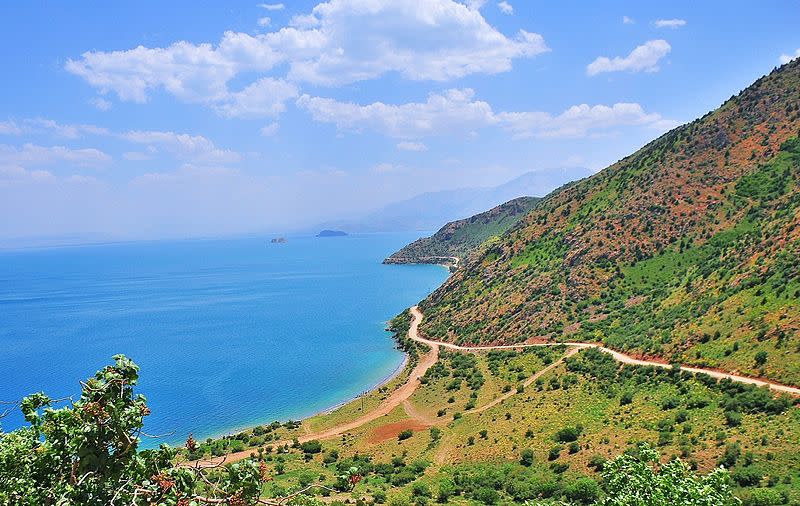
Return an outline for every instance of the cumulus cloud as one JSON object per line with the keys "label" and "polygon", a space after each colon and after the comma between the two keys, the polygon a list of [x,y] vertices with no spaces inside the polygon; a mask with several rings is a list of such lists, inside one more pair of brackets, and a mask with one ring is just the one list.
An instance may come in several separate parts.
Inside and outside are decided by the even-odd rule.
{"label": "cumulus cloud", "polygon": [[[0,122],[0,134],[19,135],[47,133],[60,138],[75,139],[91,136],[120,139],[144,147],[139,151],[126,151],[121,155],[125,160],[140,161],[152,159],[159,151],[164,151],[179,159],[202,163],[231,163],[241,160],[241,154],[230,150],[218,148],[213,142],[204,136],[166,131],[142,131],[114,132],[99,126],[87,124],[63,124],[50,119],[40,118],[28,118],[20,120]],[[12,162],[21,164],[69,162],[84,166],[101,165],[111,160],[110,156],[95,148],[74,149],[63,146],[46,147],[28,143],[18,147],[0,144],[0,163],[8,163]],[[241,100],[251,99],[253,107],[277,107],[266,102],[260,103],[254,98],[243,97]],[[273,128],[277,129],[277,123]]]}
{"label": "cumulus cloud", "polygon": [[[253,35],[227,31],[217,44],[180,41],[163,48],[138,47],[121,51],[91,51],[67,62],[65,69],[83,79],[101,93],[114,92],[122,101],[145,102],[153,90],[164,90],[184,102],[205,104],[227,115],[273,115],[276,108],[258,103],[248,112],[235,105],[251,86],[270,78],[272,84],[288,82],[332,86],[377,78],[388,73],[397,73],[406,79],[444,81],[478,73],[492,74],[509,70],[514,59],[534,56],[549,50],[541,35],[521,30],[513,37],[508,37],[486,22],[478,10],[452,0],[432,0],[422,3],[415,0],[333,0],[316,5],[310,13],[294,17],[292,25],[273,32]],[[257,76],[240,91],[230,89],[229,82],[242,75]],[[263,74],[287,70],[283,77]],[[288,92],[278,96],[292,98]]]}
{"label": "cumulus cloud", "polygon": [[0,134],[15,135],[47,133],[51,133],[56,136],[71,139],[75,139],[83,136],[87,134],[92,135],[104,135],[108,134],[108,130],[104,128],[93,125],[83,124],[62,124],[50,119],[38,118],[28,118],[18,121],[8,120],[10,121],[0,122]]}
{"label": "cumulus cloud", "polygon": [[262,17],[257,20],[257,24],[262,27],[266,27],[270,25],[271,23],[271,18],[269,17]]}
{"label": "cumulus cloud", "polygon": [[241,117],[245,118],[270,117],[277,116],[285,110],[285,101],[298,95],[298,90],[294,85],[285,81],[266,77],[260,79],[238,92],[230,94],[229,98],[224,102],[214,106],[215,110],[225,117]]}
{"label": "cumulus cloud", "polygon": [[452,89],[439,94],[430,94],[425,102],[394,105],[380,102],[364,105],[305,95],[301,96],[297,102],[298,106],[308,110],[314,120],[335,125],[342,130],[359,131],[370,130],[392,138],[406,139],[397,146],[402,150],[418,145],[410,140],[446,134],[469,135],[478,129],[494,126],[507,130],[516,138],[536,137],[541,138],[566,137],[582,137],[624,126],[643,126],[665,131],[678,124],[655,113],[648,113],[637,103],[618,103],[610,106],[581,104],[573,106],[556,116],[544,111],[495,112],[487,102],[474,99],[474,91],[470,89]]}
{"label": "cumulus cloud", "polygon": [[36,170],[30,170],[18,165],[4,165],[0,162],[0,187],[5,187],[19,183],[52,183],[57,181],[57,177],[50,171],[38,169]]}
{"label": "cumulus cloud", "polygon": [[424,143],[418,142],[402,141],[397,144],[397,148],[401,150],[418,152],[427,151],[427,147]]}
{"label": "cumulus cloud", "polygon": [[545,138],[566,137],[581,137],[623,126],[645,126],[661,131],[665,131],[678,126],[678,122],[665,119],[658,113],[646,113],[639,103],[616,103],[611,106],[582,104],[573,106],[556,116],[541,112],[518,112],[502,113],[498,115],[505,127],[513,133],[516,138],[539,137]]}
{"label": "cumulus cloud", "polygon": [[302,95],[297,102],[298,106],[307,110],[316,121],[335,124],[341,130],[373,130],[389,137],[409,139],[450,132],[459,132],[485,126],[496,122],[491,106],[485,102],[472,100],[475,92],[471,89],[450,89],[441,94],[430,93],[426,102],[395,105],[378,102],[367,105],[362,105],[325,98]]}
{"label": "cumulus cloud", "polygon": [[260,131],[261,136],[266,137],[270,137],[274,136],[277,132],[279,128],[279,124],[276,122],[274,122],[261,128]]}
{"label": "cumulus cloud", "polygon": [[[789,54],[782,54],[779,58],[779,63],[783,65],[784,64],[788,63],[794,59],[800,57],[800,48],[798,48],[794,53],[793,55]],[[0,130],[2,130],[1,126]]]}
{"label": "cumulus cloud", "polygon": [[107,111],[111,109],[113,104],[108,100],[101,97],[95,97],[89,100],[89,102],[92,105],[97,109],[101,111]]}
{"label": "cumulus cloud", "polygon": [[466,0],[465,4],[469,8],[475,10],[479,10],[485,5],[486,1],[487,0]]}
{"label": "cumulus cloud", "polygon": [[670,28],[675,29],[686,25],[686,21],[682,19],[659,19],[654,21],[654,25],[659,28]]}
{"label": "cumulus cloud", "polygon": [[44,165],[62,162],[88,167],[98,167],[106,164],[112,160],[111,156],[95,148],[86,148],[74,149],[63,146],[44,146],[27,143],[20,147],[5,145],[0,145],[0,165],[6,166],[17,165],[27,167],[33,165]]}
{"label": "cumulus cloud", "polygon": [[0,121],[0,135],[19,135],[23,133],[22,128],[15,122],[10,120],[8,121]]}
{"label": "cumulus cloud", "polygon": [[642,45],[638,46],[625,57],[619,57],[609,58],[603,56],[599,57],[587,66],[587,74],[591,76],[606,72],[617,72],[621,71],[638,72],[642,71],[649,72],[655,72],[659,70],[658,62],[671,51],[671,45],[662,39],[648,41]]}
{"label": "cumulus cloud", "polygon": [[502,12],[506,14],[513,14],[513,6],[505,0],[500,2],[497,5],[498,7],[501,11]]}
{"label": "cumulus cloud", "polygon": [[133,143],[145,145],[153,151],[161,148],[179,159],[190,160],[197,163],[229,163],[241,160],[241,155],[233,151],[217,148],[213,142],[203,136],[197,135],[181,134],[168,131],[129,131],[118,136],[123,139]]}
{"label": "cumulus cloud", "polygon": [[623,16],[622,20],[623,24],[635,24],[635,20],[627,16]]}

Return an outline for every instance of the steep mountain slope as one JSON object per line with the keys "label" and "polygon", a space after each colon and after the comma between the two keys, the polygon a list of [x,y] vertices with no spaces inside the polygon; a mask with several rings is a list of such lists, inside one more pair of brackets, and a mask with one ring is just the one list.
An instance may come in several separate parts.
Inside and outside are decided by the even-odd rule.
{"label": "steep mountain slope", "polygon": [[449,222],[431,236],[417,240],[389,256],[383,263],[454,263],[453,258],[464,259],[474,250],[491,237],[501,235],[512,227],[530,211],[540,199],[535,197],[521,197],[500,205],[492,209],[465,219]]}
{"label": "steep mountain slope", "polygon": [[421,305],[427,317],[422,329],[428,337],[464,343],[517,342],[533,339],[604,341],[608,346],[677,361],[732,370],[800,384],[800,170],[800,59],[766,75],[715,111],[670,132],[594,176],[551,193],[499,241],[489,243]]}

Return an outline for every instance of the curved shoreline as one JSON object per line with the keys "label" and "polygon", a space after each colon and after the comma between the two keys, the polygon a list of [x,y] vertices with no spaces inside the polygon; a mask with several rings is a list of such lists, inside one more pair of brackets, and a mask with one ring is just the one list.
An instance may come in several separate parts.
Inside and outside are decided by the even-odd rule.
{"label": "curved shoreline", "polygon": [[327,415],[365,395],[372,393],[389,383],[402,374],[409,362],[409,358],[407,352],[403,352],[403,358],[400,364],[390,373],[378,382],[362,392],[330,407],[324,409],[309,416],[304,417],[299,420],[303,421],[321,415]]}
{"label": "curved shoreline", "polygon": [[[296,420],[301,422],[318,416],[329,414],[346,405],[356,400],[363,395],[370,394],[389,383],[402,374],[409,362],[408,353],[402,352],[403,356],[402,360],[394,370],[374,384],[358,394],[347,397],[346,399],[309,415],[305,415],[301,416],[296,419],[291,417],[285,419],[285,421],[291,421]],[[265,420],[258,422],[249,422],[239,427],[203,437],[204,441],[207,437],[213,439],[218,439],[252,429],[257,426],[269,424],[276,420]],[[177,446],[181,446],[183,442],[178,442]]]}

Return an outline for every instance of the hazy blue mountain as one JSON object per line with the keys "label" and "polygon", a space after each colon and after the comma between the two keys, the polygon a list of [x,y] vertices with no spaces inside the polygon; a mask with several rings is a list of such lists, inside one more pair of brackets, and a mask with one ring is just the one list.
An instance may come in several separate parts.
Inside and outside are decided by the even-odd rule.
{"label": "hazy blue mountain", "polygon": [[443,224],[480,213],[516,198],[524,196],[543,196],[566,182],[583,178],[593,174],[589,169],[572,167],[545,171],[531,171],[496,187],[476,187],[423,193],[409,199],[389,204],[382,208],[365,216],[361,219],[333,221],[320,225],[321,227],[341,229],[350,232],[370,232],[428,230],[438,230]]}

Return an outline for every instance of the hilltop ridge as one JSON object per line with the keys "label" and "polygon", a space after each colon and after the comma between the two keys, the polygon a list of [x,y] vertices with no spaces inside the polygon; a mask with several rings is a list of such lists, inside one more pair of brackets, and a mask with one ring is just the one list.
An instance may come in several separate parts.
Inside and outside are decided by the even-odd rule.
{"label": "hilltop ridge", "polygon": [[388,264],[419,263],[443,263],[454,267],[458,260],[453,259],[464,259],[488,239],[501,235],[517,223],[533,208],[540,199],[535,197],[519,197],[479,214],[447,223],[432,236],[419,239],[407,245],[384,260]]}

